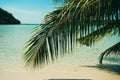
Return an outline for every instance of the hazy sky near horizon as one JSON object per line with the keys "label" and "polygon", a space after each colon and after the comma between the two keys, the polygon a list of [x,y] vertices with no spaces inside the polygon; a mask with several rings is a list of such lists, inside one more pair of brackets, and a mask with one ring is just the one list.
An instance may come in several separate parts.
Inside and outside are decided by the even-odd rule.
{"label": "hazy sky near horizon", "polygon": [[23,23],[40,23],[43,19],[46,14],[54,9],[55,5],[53,2],[53,0],[0,0],[0,7],[4,9],[5,10],[6,10],[14,15],[14,17],[15,17],[21,21]]}

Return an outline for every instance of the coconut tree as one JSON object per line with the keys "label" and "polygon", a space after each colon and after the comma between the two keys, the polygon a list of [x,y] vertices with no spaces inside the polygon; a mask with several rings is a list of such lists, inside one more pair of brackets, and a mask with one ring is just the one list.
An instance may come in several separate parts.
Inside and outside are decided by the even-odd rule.
{"label": "coconut tree", "polygon": [[[45,16],[44,21],[36,30],[36,34],[32,36],[32,37],[29,41],[27,46],[27,50],[23,56],[26,63],[26,65],[30,66],[34,68],[38,68],[55,61],[59,56],[64,56],[66,53],[67,55],[69,51],[72,51],[74,46],[76,42],[76,40],[81,44],[85,45],[90,46],[94,45],[96,42],[100,40],[106,36],[110,36],[112,35],[119,34],[120,36],[120,18],[119,14],[120,6],[120,1],[118,0],[54,0],[57,1],[64,1],[64,4],[60,7]],[[100,55],[100,63],[102,63],[103,57],[108,55],[114,52],[116,56],[117,55],[120,55],[119,53],[120,49],[120,43],[117,43],[117,44],[108,49]]]}
{"label": "coconut tree", "polygon": [[[120,35],[120,17],[119,12],[120,8],[119,4],[120,6],[120,2],[119,0],[113,1],[115,0],[98,0],[98,6],[94,5],[96,4],[90,5],[98,8],[96,11],[97,13],[98,14],[91,16],[93,19],[92,21],[95,23],[92,23],[93,25],[97,24],[96,25],[96,28],[95,26],[94,27],[93,31],[92,31],[86,35],[77,39],[80,43],[81,44],[89,46],[95,45],[93,44],[107,36],[108,37],[115,35]],[[100,55],[100,59],[99,63],[103,64],[102,63],[103,58],[111,54],[116,55],[114,56],[119,56],[120,54],[120,42],[118,42],[118,43],[114,45],[106,50]],[[89,7],[85,9],[88,11],[87,14],[88,16],[90,9],[89,11],[90,6]],[[88,20],[87,23],[89,23],[89,22]],[[88,26],[89,28],[91,27],[89,26]],[[92,15],[91,12],[90,14]],[[94,18],[99,18],[97,19]],[[91,19],[90,17],[89,19]],[[90,22],[91,23],[91,20]]]}

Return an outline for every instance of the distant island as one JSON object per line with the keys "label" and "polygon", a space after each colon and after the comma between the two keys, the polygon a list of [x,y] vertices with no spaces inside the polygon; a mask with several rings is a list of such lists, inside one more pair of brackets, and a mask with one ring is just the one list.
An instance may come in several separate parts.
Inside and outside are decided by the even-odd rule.
{"label": "distant island", "polygon": [[0,24],[20,24],[21,22],[17,19],[10,13],[6,11],[1,8],[0,9]]}

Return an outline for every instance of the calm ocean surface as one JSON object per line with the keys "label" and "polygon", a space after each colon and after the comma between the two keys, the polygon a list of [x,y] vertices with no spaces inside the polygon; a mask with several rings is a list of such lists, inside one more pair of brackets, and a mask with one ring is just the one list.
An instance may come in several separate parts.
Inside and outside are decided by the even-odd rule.
{"label": "calm ocean surface", "polygon": [[[29,39],[31,37],[33,28],[39,25],[0,25],[0,72],[2,69],[2,71],[6,70],[7,71],[20,71],[24,69],[24,63],[22,59],[22,55],[24,52],[24,48],[25,44]],[[90,48],[90,47],[83,46],[81,47],[78,45],[75,49],[73,53],[75,53],[64,57],[65,58],[60,59],[53,64],[54,66],[55,64],[57,68],[58,66],[62,69],[64,66],[63,64],[70,66],[73,65],[79,66],[80,65],[93,65],[98,64],[98,58],[100,54],[101,53],[106,49],[116,43],[120,41],[120,37],[116,36],[112,37],[107,39],[105,39],[98,43],[94,46]],[[120,63],[120,61],[119,59],[109,58],[104,61],[109,63],[110,59],[112,64],[114,60],[116,63]]]}
{"label": "calm ocean surface", "polygon": [[22,63],[22,55],[24,52],[24,48],[25,44],[29,39],[32,34],[32,32],[31,34],[33,28],[39,25],[0,25],[0,70],[8,70],[13,68],[14,69],[19,69],[19,67],[21,67],[25,64],[21,65]]}

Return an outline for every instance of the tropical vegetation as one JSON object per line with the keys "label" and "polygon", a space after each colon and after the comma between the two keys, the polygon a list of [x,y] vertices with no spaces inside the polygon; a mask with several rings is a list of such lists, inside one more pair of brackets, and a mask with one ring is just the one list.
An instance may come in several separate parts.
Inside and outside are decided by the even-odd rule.
{"label": "tropical vegetation", "polygon": [[0,24],[20,24],[21,22],[17,19],[10,13],[6,11],[1,8],[0,9]]}
{"label": "tropical vegetation", "polygon": [[[92,46],[97,42],[101,40],[105,37],[107,36],[107,37],[115,35],[120,35],[120,11],[120,0],[53,0],[56,2],[63,2],[63,5],[59,7],[55,10],[46,15],[42,24],[40,24],[40,27],[36,28],[36,34],[32,36],[32,37],[29,41],[27,46],[27,50],[24,55],[24,59],[26,63],[26,65],[30,66],[34,68],[38,68],[48,64],[51,62],[54,62],[59,56],[63,56],[70,53],[69,52],[69,51],[72,52],[74,45],[75,47],[76,42],[79,42],[81,45]],[[120,55],[120,42],[116,44],[109,48],[100,55],[100,61],[99,61],[102,65],[102,61],[104,57],[110,55],[110,54],[114,54],[116,56]]]}

